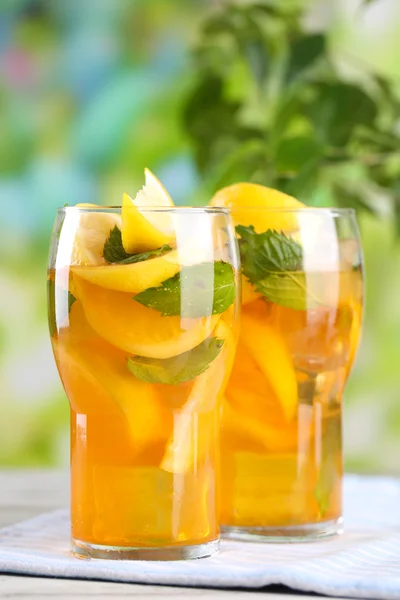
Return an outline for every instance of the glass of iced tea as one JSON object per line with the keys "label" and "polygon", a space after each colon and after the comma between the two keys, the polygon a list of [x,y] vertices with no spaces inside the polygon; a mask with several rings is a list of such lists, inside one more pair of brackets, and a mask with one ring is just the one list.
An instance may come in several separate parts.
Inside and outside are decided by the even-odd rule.
{"label": "glass of iced tea", "polygon": [[77,556],[102,558],[171,560],[209,556],[218,548],[219,530],[218,457],[220,401],[232,366],[235,348],[238,305],[238,252],[234,229],[226,210],[215,208],[139,207],[128,198],[121,209],[91,206],[69,207],[58,210],[51,248],[48,281],[51,340],[60,376],[71,407],[71,499],[72,549]]}
{"label": "glass of iced tea", "polygon": [[[222,530],[229,537],[275,541],[285,541],[318,538],[340,532],[342,521],[342,396],[359,341],[363,306],[363,281],[362,256],[356,219],[353,210],[304,208],[293,198],[254,184],[240,184],[219,192],[219,205],[231,205],[239,241],[243,278],[241,329],[236,358],[223,403],[221,476],[222,484]],[[281,208],[267,208],[268,202],[274,206],[280,203]],[[252,209],[249,204],[258,202],[259,206]]]}

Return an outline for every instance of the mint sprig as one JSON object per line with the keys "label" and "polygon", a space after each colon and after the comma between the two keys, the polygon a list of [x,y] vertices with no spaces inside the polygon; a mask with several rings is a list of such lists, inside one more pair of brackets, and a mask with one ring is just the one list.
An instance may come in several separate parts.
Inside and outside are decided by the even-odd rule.
{"label": "mint sprig", "polygon": [[208,369],[210,365],[219,354],[225,341],[212,337],[205,340],[200,344],[191,350],[167,359],[157,359],[138,356],[128,357],[128,367],[131,373],[140,380],[150,383],[155,383],[171,385],[177,385],[193,379]]}
{"label": "mint sprig", "polygon": [[243,272],[252,283],[256,283],[272,272],[288,272],[297,271],[302,268],[302,264],[303,254],[301,245],[291,238],[286,236],[283,232],[279,233],[275,230],[268,230],[260,234],[255,232],[254,226],[246,226],[238,225],[236,231],[240,237],[239,245],[241,255]]}
{"label": "mint sprig", "polygon": [[157,310],[164,316],[180,316],[184,318],[200,318],[222,313],[233,304],[236,291],[234,270],[230,264],[223,261],[217,261],[182,267],[181,271],[174,276],[164,281],[160,286],[150,288],[134,296],[134,300],[150,308]]}
{"label": "mint sprig", "polygon": [[282,306],[298,310],[304,310],[309,307],[323,304],[312,291],[306,280],[306,275],[303,270],[303,250],[301,245],[293,239],[275,230],[268,230],[260,234],[256,233],[253,226],[244,227],[240,225],[236,227],[236,231],[240,237],[239,244],[243,273],[261,294],[270,301]]}
{"label": "mint sprig", "polygon": [[161,248],[141,253],[134,254],[130,254],[126,252],[123,246],[121,230],[116,226],[113,227],[104,245],[103,256],[108,263],[128,264],[132,264],[144,261],[151,258],[155,258],[162,255],[167,252],[173,249],[169,246],[164,244]]}

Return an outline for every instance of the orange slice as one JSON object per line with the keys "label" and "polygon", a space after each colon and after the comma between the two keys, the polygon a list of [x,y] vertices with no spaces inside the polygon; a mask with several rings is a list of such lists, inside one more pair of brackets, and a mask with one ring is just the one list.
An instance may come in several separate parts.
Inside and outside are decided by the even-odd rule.
{"label": "orange slice", "polygon": [[190,350],[199,344],[210,335],[218,321],[219,315],[194,319],[182,319],[178,316],[162,316],[160,312],[146,307],[135,301],[132,294],[107,289],[93,284],[79,277],[75,277],[75,286],[77,297],[81,300],[87,320],[96,333],[116,347],[129,353],[152,358],[168,358]]}
{"label": "orange slice", "polygon": [[171,424],[171,418],[161,402],[154,386],[138,380],[127,369],[126,353],[120,351],[101,339],[89,326],[81,302],[77,301],[71,306],[69,327],[61,330],[56,352],[58,367],[63,384],[72,407],[76,412],[84,414],[121,414],[126,419],[134,448],[139,452],[152,443],[166,438]]}

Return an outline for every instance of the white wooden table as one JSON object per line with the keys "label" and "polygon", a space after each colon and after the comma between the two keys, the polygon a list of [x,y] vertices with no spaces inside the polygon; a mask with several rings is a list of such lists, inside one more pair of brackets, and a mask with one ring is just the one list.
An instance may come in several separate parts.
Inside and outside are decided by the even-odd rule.
{"label": "white wooden table", "polygon": [[[315,598],[311,596],[285,593],[273,593],[262,591],[229,591],[174,587],[59,579],[6,575],[0,575],[0,599],[37,600],[55,599],[68,600],[84,598],[106,598],[110,600],[128,597],[151,599],[166,598],[204,598],[208,600],[223,600],[227,599],[250,600],[263,596],[267,600],[289,600]],[[68,473],[54,470],[0,470],[0,527],[30,518],[43,512],[68,506],[69,501],[68,482]]]}

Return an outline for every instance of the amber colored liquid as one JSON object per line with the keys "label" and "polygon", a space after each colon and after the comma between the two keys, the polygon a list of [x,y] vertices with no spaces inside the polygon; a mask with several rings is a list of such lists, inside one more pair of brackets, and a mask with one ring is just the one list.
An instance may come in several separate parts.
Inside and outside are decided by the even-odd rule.
{"label": "amber colored liquid", "polygon": [[[114,321],[99,324],[113,335],[113,344],[97,333],[88,322],[88,309],[92,320],[102,308],[100,301],[90,302],[99,291],[90,285],[77,289],[78,278],[69,279],[69,288],[78,298],[68,311],[68,291],[65,287],[65,273],[51,272],[49,276],[51,317],[53,326],[52,343],[60,375],[71,406],[71,504],[72,538],[86,543],[120,547],[162,547],[203,543],[217,539],[219,532],[219,510],[215,488],[216,471],[218,467],[220,392],[226,378],[228,363],[232,364],[234,348],[230,342],[207,370],[192,381],[176,385],[150,384],[136,379],[127,368],[128,352],[123,349],[125,335],[142,324],[129,319],[123,308],[124,302],[133,304],[132,294],[106,291],[114,307]],[[158,332],[151,329],[153,309],[139,309],[150,320],[146,335],[157,340]],[[217,320],[229,334],[230,320],[229,310]],[[182,322],[182,331],[188,325]]]}
{"label": "amber colored liquid", "polygon": [[358,343],[362,310],[362,288],[360,271],[320,275],[325,290],[336,289],[331,304],[307,310],[293,310],[259,299],[242,306],[242,322],[238,348],[223,407],[221,476],[222,482],[222,526],[278,528],[313,524],[338,519],[342,513],[342,439],[341,424],[343,391]]}

